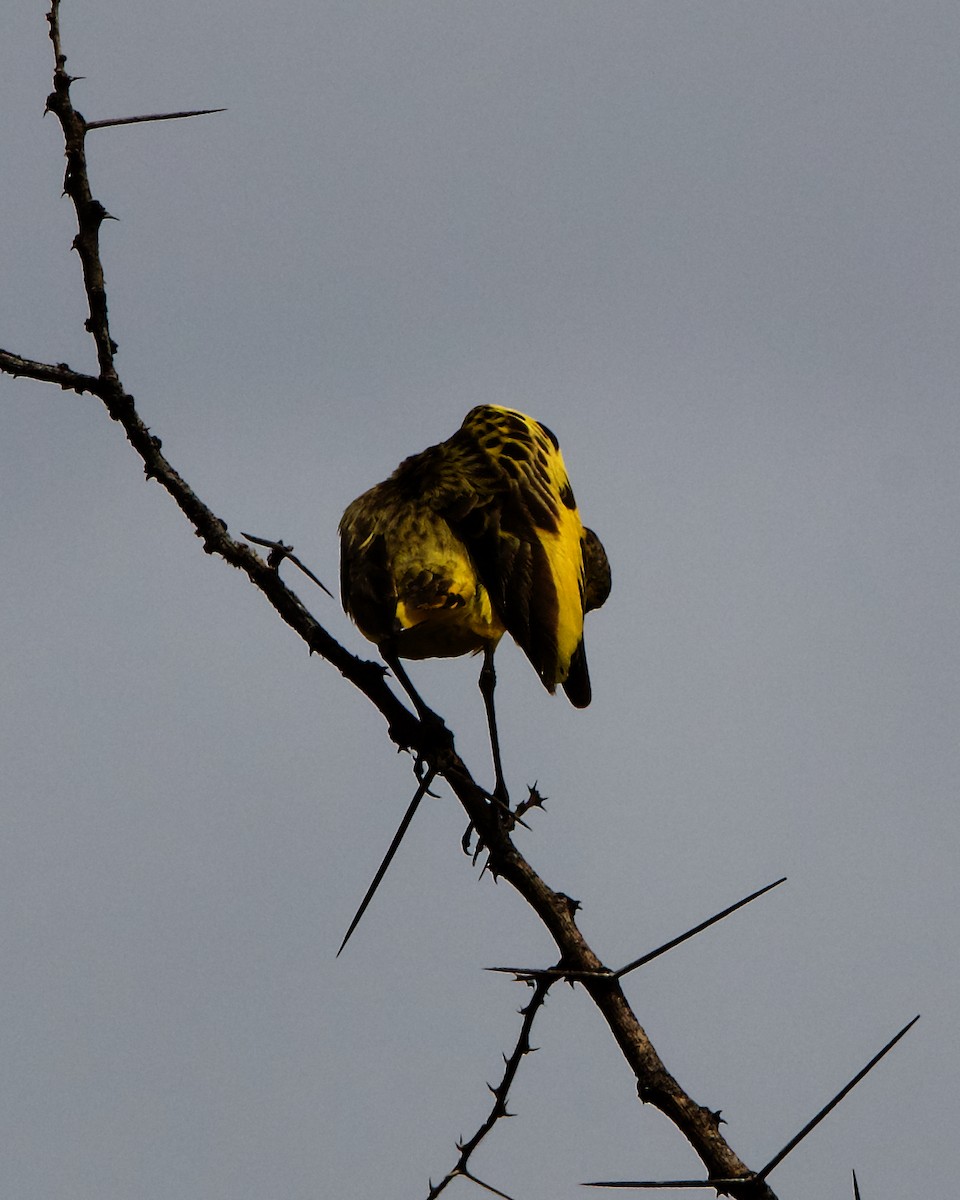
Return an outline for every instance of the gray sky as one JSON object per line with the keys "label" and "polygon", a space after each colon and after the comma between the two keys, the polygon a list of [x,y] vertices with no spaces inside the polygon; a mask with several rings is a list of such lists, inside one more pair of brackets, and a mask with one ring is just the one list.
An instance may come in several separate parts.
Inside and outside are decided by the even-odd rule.
{"label": "gray sky", "polygon": [[[104,226],[103,245],[120,373],[174,463],[232,528],[286,539],[333,586],[341,509],[406,455],[449,435],[474,403],[512,404],[547,422],[560,437],[583,514],[604,539],[614,566],[614,596],[587,624],[595,703],[583,713],[546,694],[514,646],[498,654],[506,772],[516,794],[536,779],[550,802],[520,845],[550,884],[583,901],[582,928],[607,962],[625,962],[783,873],[788,885],[630,980],[628,994],[667,1065],[699,1102],[722,1109],[731,1143],[753,1167],[764,1163],[906,1020],[922,1011],[918,1027],[771,1178],[781,1198],[848,1197],[855,1166],[865,1200],[952,1194],[958,1099],[958,558],[958,8],[951,2],[369,2],[196,5],[180,0],[68,0],[62,17],[76,104],[89,119],[198,106],[229,106],[221,117],[90,134],[94,191],[119,222]],[[526,993],[482,966],[550,961],[547,937],[510,890],[481,881],[457,847],[465,819],[448,796],[427,805],[347,953],[333,953],[414,785],[375,712],[300,645],[238,574],[208,557],[94,400],[2,378],[0,479],[6,547],[0,606],[3,789],[0,1193],[74,1200],[377,1200],[421,1197],[484,1115]],[[474,1160],[478,1173],[520,1200],[575,1198],[587,1178],[691,1176],[699,1166],[673,1127],[643,1107],[606,1031],[582,994],[559,987],[540,1020],[508,1121]],[[41,0],[5,11],[0,345],[91,370],[58,125],[40,118],[52,68]],[[413,667],[481,779],[491,777],[474,660]],[[304,601],[354,650],[367,648],[333,603],[297,579]]]}

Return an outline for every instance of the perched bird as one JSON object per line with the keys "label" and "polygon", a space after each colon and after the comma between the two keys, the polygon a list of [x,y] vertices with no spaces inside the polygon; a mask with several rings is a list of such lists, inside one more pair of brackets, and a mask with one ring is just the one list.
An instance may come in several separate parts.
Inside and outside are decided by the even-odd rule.
{"label": "perched bird", "polygon": [[[481,686],[492,715],[493,653],[504,632],[510,632],[551,694],[559,684],[576,707],[589,705],[591,690],[583,639],[583,613],[604,604],[610,589],[610,569],[600,540],[582,525],[556,436],[538,421],[514,410],[485,404],[470,411],[453,437],[405,460],[388,479],[349,504],[341,521],[341,595],[344,608],[395,669],[399,658],[418,659],[484,652]],[[498,787],[503,785],[497,761]]]}
{"label": "perched bird", "polygon": [[[610,568],[599,538],[582,524],[556,436],[537,420],[509,408],[482,404],[469,412],[455,435],[403,461],[391,476],[350,503],[340,520],[342,607],[375,644],[423,716],[432,716],[415,691],[400,661],[483,652],[484,660],[480,676],[496,776],[495,797],[507,804],[494,709],[494,651],[505,632],[510,632],[551,694],[560,685],[576,708],[590,704],[591,689],[583,638],[584,613],[603,604],[610,591]],[[418,802],[419,792],[361,909],[365,908]]]}

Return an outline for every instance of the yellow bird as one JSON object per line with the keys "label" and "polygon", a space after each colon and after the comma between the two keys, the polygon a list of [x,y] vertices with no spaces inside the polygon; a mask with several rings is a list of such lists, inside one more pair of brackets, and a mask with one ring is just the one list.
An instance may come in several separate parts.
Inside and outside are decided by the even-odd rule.
{"label": "yellow bird", "polygon": [[[368,639],[374,641],[424,719],[435,719],[414,688],[399,660],[484,653],[480,677],[496,777],[494,796],[505,806],[509,803],[502,769],[494,706],[494,650],[508,630],[552,694],[559,683],[577,708],[590,704],[591,690],[583,639],[584,613],[603,604],[611,588],[610,566],[598,537],[582,525],[556,436],[540,422],[515,410],[485,404],[470,411],[453,437],[403,461],[391,476],[349,504],[340,523],[342,605]],[[427,771],[340,945],[341,953],[376,891],[436,770]]]}
{"label": "yellow bird", "polygon": [[498,795],[505,797],[493,705],[493,653],[504,632],[510,632],[551,694],[559,683],[577,708],[590,704],[591,690],[583,639],[583,613],[604,604],[610,589],[610,570],[600,539],[582,525],[556,436],[540,422],[515,410],[485,404],[471,410],[454,436],[405,460],[390,477],[351,502],[340,521],[342,604],[366,637],[375,642],[421,711],[425,711],[398,660],[484,653],[480,682],[490,726]]}

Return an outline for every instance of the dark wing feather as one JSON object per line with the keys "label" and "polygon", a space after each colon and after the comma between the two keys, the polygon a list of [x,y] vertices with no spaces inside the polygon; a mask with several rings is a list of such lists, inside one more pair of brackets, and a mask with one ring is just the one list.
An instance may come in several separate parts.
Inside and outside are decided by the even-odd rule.
{"label": "dark wing feather", "polygon": [[585,579],[584,596],[584,611],[588,612],[602,606],[610,595],[612,582],[610,565],[604,547],[592,529],[585,528],[582,543]]}
{"label": "dark wing feather", "polygon": [[499,618],[532,663],[547,688],[552,691],[558,681],[557,596],[548,558],[537,530],[555,527],[547,475],[510,454],[492,454],[466,425],[446,443],[448,467],[430,502],[466,547]]}

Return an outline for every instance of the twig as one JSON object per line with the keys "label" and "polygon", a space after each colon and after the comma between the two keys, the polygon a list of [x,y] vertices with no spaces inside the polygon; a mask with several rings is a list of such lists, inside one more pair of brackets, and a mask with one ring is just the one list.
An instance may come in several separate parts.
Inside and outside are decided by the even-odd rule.
{"label": "twig", "polygon": [[[581,1185],[591,1187],[643,1190],[656,1189],[697,1189],[716,1188],[734,1183],[740,1186],[765,1186],[765,1179],[792,1151],[900,1040],[919,1019],[919,1015],[909,1022],[793,1137],[759,1172],[737,1179],[711,1178],[704,1180],[640,1181],[595,1181]],[[855,1200],[860,1200],[855,1171],[853,1175]],[[753,1196],[752,1191],[737,1191],[736,1195]]]}
{"label": "twig", "polygon": [[[160,444],[137,413],[133,397],[122,388],[114,364],[115,347],[109,332],[104,278],[99,249],[99,231],[106,210],[91,195],[84,148],[85,123],[72,106],[59,29],[59,0],[52,0],[48,18],[56,61],[53,90],[47,108],[58,117],[64,132],[67,160],[65,191],[76,207],[79,230],[75,244],[80,256],[90,313],[86,326],[96,344],[100,373],[96,392],[143,462],[146,475],[164,488],[192,524],[207,553],[215,554],[242,570],[310,649],[324,657],[368,697],[387,720],[390,737],[400,746],[414,750],[426,764],[447,780],[489,851],[494,874],[507,880],[536,911],[556,942],[563,962],[573,970],[596,972],[603,967],[575,925],[575,905],[561,893],[552,891],[519,853],[489,805],[486,792],[479,787],[456,752],[452,740],[439,748],[435,730],[410,712],[387,685],[382,665],[357,658],[337,642],[315,619],[278,576],[248,545],[229,536],[226,524],[207,507],[162,454]],[[713,1177],[743,1176],[747,1169],[721,1136],[714,1115],[687,1096],[662,1063],[614,979],[585,980],[584,985],[604,1017],[637,1080],[640,1099],[658,1106],[687,1138]],[[765,1188],[751,1194],[760,1200],[772,1200],[773,1193]]]}
{"label": "twig", "polygon": [[103,399],[105,391],[102,378],[77,372],[64,363],[50,364],[28,359],[4,350],[0,350],[0,371],[13,377],[25,377],[56,384],[62,389],[75,391],[79,394],[90,393]]}
{"label": "twig", "polygon": [[86,326],[96,345],[99,376],[81,376],[62,365],[39,364],[8,352],[0,357],[0,369],[98,395],[143,462],[145,473],[167,491],[195,529],[206,553],[215,554],[242,570],[310,649],[324,657],[370,699],[387,720],[390,736],[398,745],[415,750],[430,769],[448,782],[486,846],[495,875],[507,881],[534,909],[555,941],[566,969],[576,973],[607,1023],[637,1081],[638,1096],[662,1111],[688,1140],[705,1165],[708,1179],[729,1181],[726,1188],[733,1196],[755,1200],[776,1200],[763,1179],[753,1176],[720,1134],[718,1114],[696,1103],[667,1071],[624,996],[618,979],[600,962],[575,924],[576,903],[549,888],[518,850],[450,742],[439,749],[435,735],[387,686],[383,665],[359,659],[338,643],[314,618],[276,572],[245,544],[229,536],[226,524],[207,507],[162,454],[160,445],[137,413],[133,397],[122,388],[114,362],[116,347],[110,335],[105,283],[99,248],[99,230],[109,213],[91,194],[83,143],[89,126],[72,106],[59,29],[59,0],[52,0],[48,18],[55,57],[54,88],[46,107],[57,116],[63,130],[67,163],[63,187],[77,211],[78,231],[74,244],[80,258],[89,310]]}
{"label": "twig", "polygon": [[[457,1147],[461,1154],[456,1164],[437,1185],[430,1184],[427,1200],[435,1200],[456,1177],[466,1177],[477,1183],[482,1183],[467,1171],[470,1158],[481,1142],[493,1128],[497,1121],[512,1115],[507,1110],[507,1098],[523,1057],[533,1052],[529,1039],[533,1023],[544,1003],[553,980],[537,980],[530,1001],[521,1011],[523,1018],[517,1043],[509,1058],[504,1056],[505,1069],[501,1081],[495,1088],[488,1085],[494,1098],[494,1103],[488,1116],[469,1140],[458,1142]],[[505,1195],[487,1184],[480,1184],[500,1197]]]}

